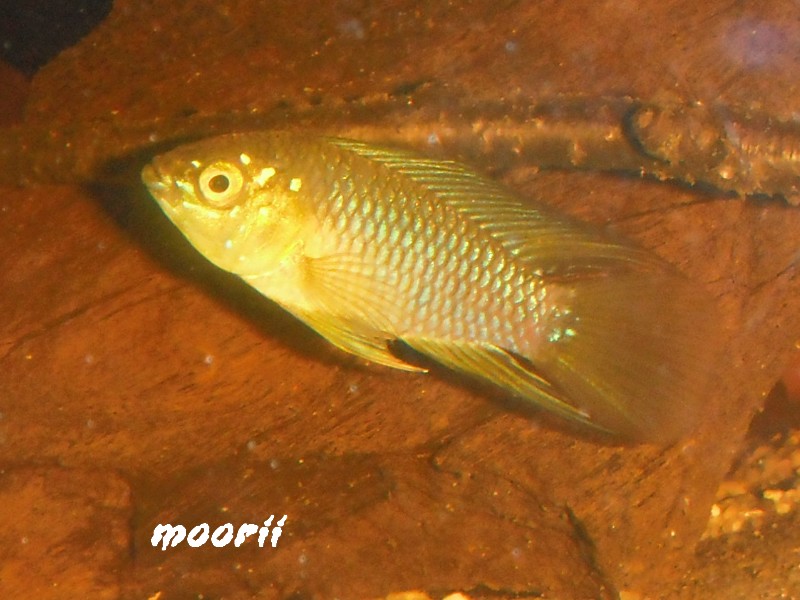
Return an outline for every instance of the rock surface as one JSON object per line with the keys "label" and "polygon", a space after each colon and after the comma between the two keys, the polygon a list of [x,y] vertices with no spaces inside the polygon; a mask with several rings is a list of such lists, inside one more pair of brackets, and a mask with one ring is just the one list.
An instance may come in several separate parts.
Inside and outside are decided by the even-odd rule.
{"label": "rock surface", "polygon": [[[27,536],[38,512],[70,515],[52,537],[72,558],[42,566],[59,588],[49,597],[163,597],[368,598],[408,589],[503,597],[613,598],[619,591],[657,598],[673,590],[690,566],[717,490],[763,397],[779,378],[800,329],[800,212],[787,206],[606,175],[536,172],[535,165],[504,169],[484,164],[524,197],[539,198],[585,219],[616,228],[664,257],[718,298],[725,333],[704,419],[692,438],[670,448],[609,443],[514,409],[497,394],[442,373],[422,377],[366,365],[341,354],[256,294],[203,262],[171,228],[134,177],[126,185],[54,186],[4,189],[0,205],[3,286],[0,303],[0,463],[6,466],[3,506],[20,506],[20,522],[9,536]],[[788,1],[757,8],[673,0],[641,8],[637,3],[475,2],[458,9],[446,3],[393,2],[391,9],[364,2],[274,2],[186,0],[170,4],[119,1],[103,25],[43,69],[33,82],[22,129],[79,130],[91,139],[96,121],[152,123],[182,115],[286,109],[288,124],[293,111],[314,105],[330,124],[353,103],[395,101],[432,82],[442,101],[450,90],[461,102],[574,93],[654,97],[673,94],[750,105],[784,117],[797,111],[800,26]],[[272,515],[289,515],[277,547],[179,547],[163,551],[149,544],[155,524],[261,523]],[[9,567],[0,579],[4,597],[20,589],[20,564],[33,565],[32,551],[15,543],[4,546]]]}

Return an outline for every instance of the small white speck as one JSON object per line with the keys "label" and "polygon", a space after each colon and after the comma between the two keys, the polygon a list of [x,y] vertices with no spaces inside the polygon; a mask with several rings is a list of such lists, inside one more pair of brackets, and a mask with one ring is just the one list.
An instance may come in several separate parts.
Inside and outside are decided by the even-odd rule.
{"label": "small white speck", "polygon": [[728,165],[724,165],[718,169],[719,176],[723,179],[728,180],[732,179],[734,175],[733,169]]}
{"label": "small white speck", "polygon": [[227,249],[231,249],[233,246],[232,240],[228,239],[226,239],[224,243],[224,247]]}
{"label": "small white speck", "polygon": [[289,188],[291,191],[296,192],[300,190],[301,188],[302,182],[300,178],[292,178],[290,181]]}
{"label": "small white speck", "polygon": [[433,132],[428,135],[427,140],[428,144],[432,146],[436,146],[440,144],[440,139],[437,133]]}
{"label": "small white speck", "polygon": [[246,445],[247,450],[251,452],[255,450],[256,449],[258,445],[256,441],[254,440],[249,440]]}
{"label": "small white speck", "polygon": [[361,21],[355,18],[351,18],[339,23],[338,27],[337,27],[340,33],[347,37],[349,37],[358,40],[363,40],[365,37],[365,28]]}
{"label": "small white speck", "polygon": [[259,187],[263,187],[269,179],[273,177],[276,173],[276,170],[272,167],[266,167],[261,170],[257,176],[253,177],[253,182]]}
{"label": "small white speck", "polygon": [[195,168],[199,168],[200,167],[202,163],[200,161],[196,160],[192,160],[191,163]]}
{"label": "small white speck", "polygon": [[456,593],[450,594],[442,599],[443,600],[469,600],[469,598],[460,592],[454,592]]}
{"label": "small white speck", "polygon": [[209,365],[213,364],[214,360],[214,356],[210,354],[206,354],[204,358],[204,364]]}
{"label": "small white speck", "polygon": [[278,459],[274,458],[270,460],[270,466],[273,470],[277,470],[278,469],[280,465],[280,461]]}
{"label": "small white speck", "polygon": [[[174,183],[176,187],[188,194],[194,194],[194,187],[189,183],[185,181],[180,180],[176,180]],[[182,202],[183,206],[187,206],[188,203],[186,201]]]}
{"label": "small white speck", "polygon": [[251,158],[248,154],[244,153],[241,153],[239,159],[240,157],[240,162],[244,165],[249,165],[251,162]]}

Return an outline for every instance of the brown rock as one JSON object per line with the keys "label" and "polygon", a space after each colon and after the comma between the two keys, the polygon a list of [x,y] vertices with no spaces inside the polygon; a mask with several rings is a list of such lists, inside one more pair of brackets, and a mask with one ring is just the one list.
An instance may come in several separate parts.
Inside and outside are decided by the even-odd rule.
{"label": "brown rock", "polygon": [[131,517],[130,489],[124,480],[112,474],[82,469],[36,466],[5,468],[0,475],[0,538],[2,545],[2,566],[0,570],[0,594],[7,598],[39,598],[48,600],[69,599],[78,597],[110,599],[119,597],[121,580],[129,557],[130,538],[129,521]]}
{"label": "brown rock", "polygon": [[[3,287],[0,297],[0,464],[57,462],[76,472],[122,473],[132,486],[137,516],[129,534],[135,542],[119,590],[126,598],[158,593],[280,597],[370,597],[410,588],[441,592],[461,589],[494,596],[611,597],[620,588],[658,598],[686,569],[707,519],[713,496],[762,397],[777,380],[800,325],[797,252],[800,215],[783,204],[717,197],[686,189],[600,175],[544,173],[532,179],[536,164],[504,171],[506,182],[525,196],[540,197],[586,219],[612,225],[657,252],[718,296],[727,332],[721,346],[706,416],[692,439],[667,449],[601,441],[513,409],[492,391],[473,389],[455,377],[410,375],[362,365],[342,355],[245,287],[202,262],[166,223],[133,175],[124,187],[5,189],[0,204]],[[784,116],[797,109],[798,67],[792,53],[800,33],[789,1],[755,9],[674,0],[646,7],[633,3],[472,3],[457,11],[446,4],[401,2],[379,9],[368,3],[212,2],[190,0],[167,7],[119,1],[103,26],[48,66],[34,82],[25,128],[50,131],[51,150],[63,131],[78,132],[108,156],[96,120],[159,130],[159,118],[286,107],[287,123],[295,109],[314,105],[330,124],[352,104],[390,105],[424,82],[434,81],[439,100],[545,96],[558,92],[654,96],[679,84],[688,95],[750,105]],[[157,550],[147,543],[155,523],[256,522],[272,513],[289,515],[279,546]],[[30,147],[16,159],[52,162],[54,156]],[[96,584],[69,575],[77,596]],[[27,499],[26,484],[8,487],[9,498]],[[49,573],[63,568],[40,546]],[[99,564],[125,560],[110,551]],[[80,539],[68,539],[71,549],[84,552]]]}
{"label": "brown rock", "polygon": [[26,77],[11,66],[1,61],[0,62],[0,126],[8,126],[22,120],[24,107],[27,99],[29,88],[29,83]]}

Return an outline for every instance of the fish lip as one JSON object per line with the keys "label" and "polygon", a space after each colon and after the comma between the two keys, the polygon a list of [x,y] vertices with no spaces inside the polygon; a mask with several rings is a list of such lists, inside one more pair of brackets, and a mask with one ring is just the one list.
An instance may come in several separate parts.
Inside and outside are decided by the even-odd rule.
{"label": "fish lip", "polygon": [[149,188],[162,188],[166,187],[165,179],[154,164],[148,164],[143,167],[141,174],[141,178],[144,184]]}
{"label": "fish lip", "polygon": [[144,165],[141,174],[142,181],[155,199],[162,205],[166,204],[173,208],[178,206],[180,202],[180,191],[175,187],[174,182],[171,176],[163,174],[155,163]]}

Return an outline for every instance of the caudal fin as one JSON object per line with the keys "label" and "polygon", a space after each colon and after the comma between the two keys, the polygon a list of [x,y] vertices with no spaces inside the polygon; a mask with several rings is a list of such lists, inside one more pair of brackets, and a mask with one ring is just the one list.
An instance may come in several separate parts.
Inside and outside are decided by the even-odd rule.
{"label": "caudal fin", "polygon": [[674,273],[648,271],[643,273],[615,274],[568,283],[571,299],[568,314],[556,320],[550,341],[542,343],[534,360],[537,371],[592,420],[601,426],[633,438],[661,442],[673,441],[693,427],[708,392],[707,385],[717,344],[718,318],[714,305],[700,288]]}

